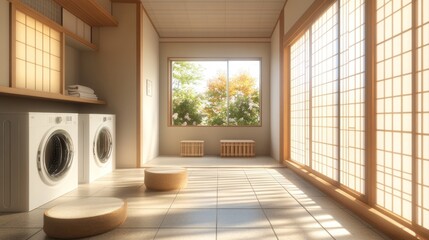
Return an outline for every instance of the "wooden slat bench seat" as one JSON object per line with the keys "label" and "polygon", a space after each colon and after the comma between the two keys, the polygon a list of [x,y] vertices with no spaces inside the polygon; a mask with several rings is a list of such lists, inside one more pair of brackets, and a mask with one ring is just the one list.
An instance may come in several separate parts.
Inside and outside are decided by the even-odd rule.
{"label": "wooden slat bench seat", "polygon": [[223,157],[254,157],[255,155],[255,141],[253,140],[220,140],[220,156]]}
{"label": "wooden slat bench seat", "polygon": [[180,155],[183,157],[200,157],[204,156],[204,141],[200,140],[184,140],[180,142],[180,150],[181,148]]}

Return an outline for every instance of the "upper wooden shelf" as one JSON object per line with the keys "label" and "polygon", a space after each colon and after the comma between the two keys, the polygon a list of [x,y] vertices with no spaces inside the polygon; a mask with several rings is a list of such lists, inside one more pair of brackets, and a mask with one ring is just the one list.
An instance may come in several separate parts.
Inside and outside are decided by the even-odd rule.
{"label": "upper wooden shelf", "polygon": [[43,92],[39,91],[24,89],[14,88],[2,86],[0,86],[0,94],[3,95],[8,95],[13,96],[24,97],[40,99],[45,99],[61,101],[80,103],[95,104],[106,104],[104,101],[91,99],[82,98],[65,95],[56,93]]}
{"label": "upper wooden shelf", "polygon": [[118,26],[118,21],[105,9],[95,0],[54,0],[59,4],[77,17],[91,26],[95,27],[114,26]]}

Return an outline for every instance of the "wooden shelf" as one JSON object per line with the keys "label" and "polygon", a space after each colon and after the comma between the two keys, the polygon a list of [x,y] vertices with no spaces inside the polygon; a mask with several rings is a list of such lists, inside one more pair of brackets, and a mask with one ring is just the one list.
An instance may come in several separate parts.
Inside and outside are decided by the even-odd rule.
{"label": "wooden shelf", "polygon": [[59,101],[72,102],[78,103],[95,104],[106,104],[106,102],[99,100],[89,99],[70,96],[54,93],[44,92],[32,90],[15,88],[0,86],[0,95],[7,95],[12,96],[23,97],[39,99],[46,99]]}
{"label": "wooden shelf", "polygon": [[77,17],[91,26],[95,27],[114,26],[118,26],[118,21],[105,9],[95,0],[54,0],[64,8]]}
{"label": "wooden shelf", "polygon": [[87,41],[83,39],[77,35],[71,32],[66,29],[64,29],[66,45],[67,45],[79,50],[90,51],[95,51],[98,49],[97,45],[94,44]]}

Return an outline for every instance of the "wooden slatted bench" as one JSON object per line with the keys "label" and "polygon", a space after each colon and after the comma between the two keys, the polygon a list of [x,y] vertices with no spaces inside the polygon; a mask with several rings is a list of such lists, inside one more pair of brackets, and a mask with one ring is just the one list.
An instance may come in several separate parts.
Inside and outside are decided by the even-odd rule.
{"label": "wooden slatted bench", "polygon": [[255,141],[253,140],[220,140],[220,156],[223,157],[254,157],[255,155]]}
{"label": "wooden slatted bench", "polygon": [[200,140],[184,140],[180,142],[180,155],[183,157],[200,157],[204,156],[204,141]]}

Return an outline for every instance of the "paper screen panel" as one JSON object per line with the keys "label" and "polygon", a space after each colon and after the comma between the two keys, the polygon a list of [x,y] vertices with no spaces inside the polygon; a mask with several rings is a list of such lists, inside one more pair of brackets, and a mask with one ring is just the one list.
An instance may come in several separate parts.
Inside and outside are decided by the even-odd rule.
{"label": "paper screen panel", "polygon": [[364,124],[365,104],[365,23],[365,0],[344,0],[340,2],[340,88],[340,101],[341,105],[340,112],[340,140],[341,144],[340,157],[340,183],[361,194],[365,194],[365,155],[364,142],[365,128]]}
{"label": "paper screen panel", "polygon": [[16,11],[16,35],[15,39],[16,53],[16,65],[15,69],[16,73],[16,87],[34,90],[57,93],[61,92],[61,53],[61,33],[55,30],[31,17],[26,15],[20,11]]}
{"label": "paper screen panel", "polygon": [[417,223],[427,229],[429,229],[429,2],[426,0],[418,0],[417,11],[417,112],[417,163]]}
{"label": "paper screen panel", "polygon": [[291,141],[290,145],[291,147],[291,159],[301,164],[309,166],[310,164],[309,154],[310,128],[309,120],[310,118],[309,114],[310,102],[310,75],[309,60],[310,56],[309,41],[309,30],[302,37],[291,46],[290,59],[290,73],[291,79],[290,83],[291,89]]}
{"label": "paper screen panel", "polygon": [[376,186],[377,204],[382,207],[408,220],[412,220],[412,63],[412,7],[411,0],[401,1],[397,0],[387,1],[377,1],[377,35],[376,40],[377,54],[377,73],[376,80],[377,112],[376,116],[377,122],[377,181]]}
{"label": "paper screen panel", "polygon": [[338,180],[338,88],[338,42],[339,38],[338,33],[338,3],[334,3],[312,26],[311,31],[311,49],[312,54],[311,61],[312,91],[311,106],[312,112],[312,156],[312,168],[316,171],[334,180]]}

